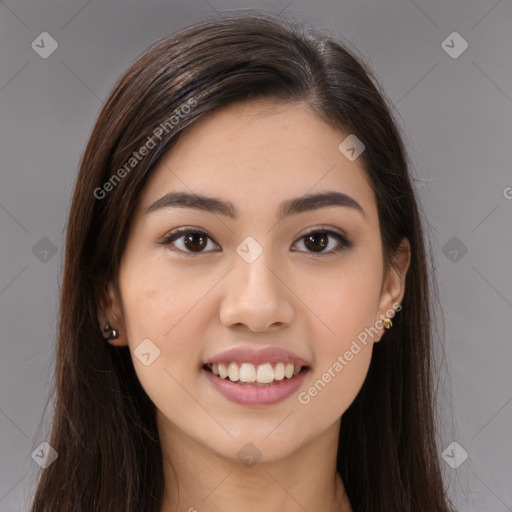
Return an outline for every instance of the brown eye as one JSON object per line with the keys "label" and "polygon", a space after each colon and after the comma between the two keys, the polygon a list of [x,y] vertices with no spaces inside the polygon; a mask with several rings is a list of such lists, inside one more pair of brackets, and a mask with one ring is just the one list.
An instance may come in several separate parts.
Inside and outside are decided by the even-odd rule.
{"label": "brown eye", "polygon": [[[186,256],[198,255],[204,253],[211,252],[212,248],[209,244],[211,240],[214,249],[219,247],[205,231],[194,228],[183,227],[171,232],[163,241],[159,242],[162,245],[168,245],[174,251]],[[317,229],[302,236],[299,240],[304,242],[305,252],[316,254],[320,257],[334,255],[355,245],[337,231],[322,229]],[[332,240],[337,240],[337,243],[332,244]]]}
{"label": "brown eye", "polygon": [[314,252],[320,252],[324,250],[328,245],[328,241],[329,235],[324,232],[315,232],[304,237],[306,247]]}
{"label": "brown eye", "polygon": [[[315,230],[303,235],[300,239],[306,248],[307,252],[317,253],[320,256],[326,256],[335,254],[355,245],[342,235],[332,230],[321,229],[323,230]],[[336,244],[330,244],[330,239],[334,239],[339,242]],[[329,247],[330,246],[330,250],[324,250]]]}
{"label": "brown eye", "polygon": [[189,228],[180,228],[170,233],[160,244],[173,246],[176,242],[180,241],[181,246],[175,249],[171,247],[172,249],[185,255],[199,254],[205,252],[210,252],[205,250],[208,246],[208,243],[211,237],[201,230]]}
{"label": "brown eye", "polygon": [[190,233],[184,236],[184,244],[186,248],[194,252],[203,250],[207,244],[207,238],[204,234],[196,233]]}

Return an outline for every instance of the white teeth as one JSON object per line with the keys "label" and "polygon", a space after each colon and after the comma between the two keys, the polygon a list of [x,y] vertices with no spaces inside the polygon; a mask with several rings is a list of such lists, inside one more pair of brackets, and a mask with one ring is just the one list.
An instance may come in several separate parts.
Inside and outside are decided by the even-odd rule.
{"label": "white teeth", "polygon": [[275,377],[274,376],[274,370],[271,364],[269,363],[264,363],[266,364],[259,365],[257,371],[257,382],[264,383],[269,383],[273,381]]}
{"label": "white teeth", "polygon": [[239,366],[235,363],[233,362],[229,365],[228,370],[228,375],[230,380],[233,381],[238,381],[239,379]]}
{"label": "white teeth", "polygon": [[266,363],[258,365],[254,365],[251,363],[243,363],[239,364],[234,362],[228,363],[216,363],[211,365],[211,372],[223,379],[229,378],[232,382],[238,382],[251,383],[255,382],[264,384],[282,380],[285,378],[290,379],[300,373],[302,366],[279,362],[274,366],[270,363]]}
{"label": "white teeth", "polygon": [[255,382],[256,380],[256,370],[253,364],[247,363],[242,363],[240,367],[239,376],[239,380],[242,382]]}
{"label": "white teeth", "polygon": [[288,378],[292,378],[294,373],[294,365],[289,363],[285,365],[285,376]]}
{"label": "white teeth", "polygon": [[225,379],[228,375],[228,371],[225,365],[223,364],[217,364],[219,376],[223,379]]}
{"label": "white teeth", "polygon": [[277,363],[274,370],[274,380],[283,380],[285,376],[285,367],[283,363]]}

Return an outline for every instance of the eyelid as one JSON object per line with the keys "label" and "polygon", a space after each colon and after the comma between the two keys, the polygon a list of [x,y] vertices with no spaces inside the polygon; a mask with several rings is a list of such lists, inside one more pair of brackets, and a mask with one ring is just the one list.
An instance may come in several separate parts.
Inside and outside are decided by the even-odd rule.
{"label": "eyelid", "polygon": [[173,239],[178,239],[182,236],[189,233],[206,235],[207,237],[215,243],[215,245],[220,246],[215,240],[206,230],[199,228],[191,226],[183,226],[170,231],[159,241],[157,242],[159,245],[170,246],[171,250],[185,256],[200,256],[208,253],[213,251],[200,252],[198,253],[189,252],[178,249],[171,247]]}
{"label": "eyelid", "polygon": [[305,231],[298,235],[297,239],[301,238],[311,233],[319,231],[324,232],[334,233],[339,235],[344,238],[347,242],[349,241],[347,235],[341,230],[332,226],[323,224],[318,226],[314,226],[306,229]]}
{"label": "eyelid", "polygon": [[[338,247],[327,252],[323,252],[315,253],[306,251],[306,254],[321,258],[323,257],[334,256],[345,251],[355,246],[355,244],[345,233],[345,232],[337,228],[326,225],[322,225],[309,228],[304,232],[299,235],[294,243],[294,245],[308,235],[314,233],[321,232],[326,233],[331,236],[335,236],[340,241]],[[299,253],[304,251],[295,251]]]}

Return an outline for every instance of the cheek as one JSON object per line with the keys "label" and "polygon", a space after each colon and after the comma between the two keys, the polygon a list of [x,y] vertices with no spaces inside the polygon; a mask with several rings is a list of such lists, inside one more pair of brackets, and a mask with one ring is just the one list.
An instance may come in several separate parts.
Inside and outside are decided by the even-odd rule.
{"label": "cheek", "polygon": [[[207,280],[187,279],[177,271],[173,272],[166,272],[157,265],[148,265],[150,269],[125,275],[127,285],[124,289],[124,301],[126,316],[128,323],[128,339],[134,367],[138,379],[145,391],[157,408],[172,417],[175,410],[185,410],[191,406],[190,383],[196,369],[199,371],[200,352],[202,347],[201,342],[204,338],[200,333],[204,326],[204,297],[213,284]],[[139,355],[148,351],[152,362],[147,366]],[[139,348],[146,344],[144,351]]]}
{"label": "cheek", "polygon": [[314,422],[318,424],[318,428],[324,427],[339,418],[347,409],[356,397],[366,377],[371,359],[373,343],[363,343],[356,339],[348,337],[340,340],[335,344],[328,344],[324,343],[321,349],[322,361],[316,365],[314,372],[309,378],[304,388],[297,397],[299,402],[308,412],[308,417],[315,418]]}
{"label": "cheek", "polygon": [[[215,284],[211,275],[202,279],[196,275],[192,277],[189,272],[178,269],[170,272],[168,267],[164,268],[161,262],[149,262],[139,267],[127,267],[124,275],[123,300],[126,315],[129,345],[135,370],[142,385],[155,404],[163,407],[169,403],[179,406],[189,404],[190,398],[180,385],[189,382],[195,370],[199,371],[199,363],[201,355],[204,325],[212,311],[206,311],[208,292]],[[139,357],[140,353],[151,353],[149,358],[152,362],[147,367]]]}
{"label": "cheek", "polygon": [[203,275],[192,268],[174,268],[162,257],[131,268],[127,267],[124,279],[123,295],[127,319],[130,333],[135,337],[153,337],[161,343],[180,343],[181,338],[175,335],[186,327],[188,331],[195,326],[199,325],[196,315],[201,311],[200,304],[215,283],[213,276]]}
{"label": "cheek", "polygon": [[367,327],[374,324],[378,308],[381,277],[381,269],[375,260],[370,262],[358,257],[351,257],[334,269],[327,271],[323,269],[312,272],[304,272],[300,280],[301,284],[298,293],[308,310],[303,313],[307,316],[315,315],[318,320],[314,325],[320,340],[326,340],[325,351],[334,346],[338,349],[343,349],[343,344],[349,339],[356,336]]}
{"label": "cheek", "polygon": [[319,414],[318,422],[334,421],[345,412],[357,395],[366,377],[371,360],[375,322],[378,305],[381,276],[381,269],[376,260],[369,261],[357,257],[328,276],[319,274],[307,282],[304,288],[307,292],[305,303],[319,320],[311,324],[315,326],[311,335],[315,342],[316,361],[315,369],[298,401],[309,409],[312,418]]}

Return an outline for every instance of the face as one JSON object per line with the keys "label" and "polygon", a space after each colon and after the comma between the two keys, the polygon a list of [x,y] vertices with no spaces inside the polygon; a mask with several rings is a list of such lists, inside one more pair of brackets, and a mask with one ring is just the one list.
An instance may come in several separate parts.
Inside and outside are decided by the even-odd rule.
{"label": "face", "polygon": [[[367,373],[374,343],[383,335],[382,319],[391,316],[402,298],[409,257],[405,250],[396,271],[383,281],[382,251],[377,206],[360,158],[350,162],[338,148],[347,135],[327,125],[304,104],[278,105],[267,101],[230,105],[196,124],[163,159],[141,193],[122,260],[119,277],[120,302],[110,288],[111,309],[100,314],[122,333],[112,344],[129,345],[138,379],[156,407],[159,430],[178,432],[213,453],[235,461],[241,448],[252,442],[263,462],[284,458],[340,424],[339,419],[357,395]],[[209,202],[176,202],[171,193],[192,194],[216,199]],[[296,376],[282,375],[289,365],[305,367]],[[221,368],[206,363],[222,363],[229,376],[222,379]],[[317,194],[328,194],[323,202],[313,199]],[[259,380],[273,382],[251,383],[255,373]]]}

